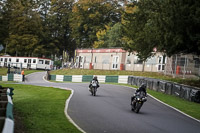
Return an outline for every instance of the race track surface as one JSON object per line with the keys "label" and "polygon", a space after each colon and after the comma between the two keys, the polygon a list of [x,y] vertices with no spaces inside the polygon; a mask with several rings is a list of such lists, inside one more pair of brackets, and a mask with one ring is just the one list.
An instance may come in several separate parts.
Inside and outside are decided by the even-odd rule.
{"label": "race track surface", "polygon": [[62,88],[69,88],[74,90],[74,94],[70,100],[67,112],[74,122],[83,130],[88,133],[151,133],[200,133],[200,123],[190,118],[159,102],[155,100],[149,96],[146,103],[142,107],[138,115],[131,111],[130,103],[131,97],[134,92],[135,91],[131,88],[117,85],[101,84],[97,92],[97,96],[93,96],[89,93],[88,88],[89,83],[53,83],[44,81],[43,78],[45,72],[38,72],[26,76],[26,82],[23,84],[28,84],[42,86],[46,86]]}

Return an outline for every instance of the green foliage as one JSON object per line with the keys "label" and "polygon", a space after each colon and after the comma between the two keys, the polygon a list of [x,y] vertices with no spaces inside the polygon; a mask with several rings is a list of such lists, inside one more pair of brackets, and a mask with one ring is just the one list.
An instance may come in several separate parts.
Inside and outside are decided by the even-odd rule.
{"label": "green foliage", "polygon": [[123,47],[130,52],[136,51],[137,52],[137,56],[143,61],[144,61],[149,57],[153,55],[152,51],[155,46],[154,40],[153,42],[151,39],[151,35],[154,29],[152,29],[152,23],[149,18],[149,12],[145,10],[147,9],[145,8],[150,8],[150,5],[146,4],[147,5],[140,5],[140,2],[138,3],[131,4],[130,3],[129,8],[133,10],[133,12],[125,12],[123,20],[125,21],[123,25],[124,40]]}
{"label": "green foliage", "polygon": [[197,29],[199,28],[200,24],[200,1],[193,0],[189,1],[175,0],[162,1],[158,0],[139,0],[141,1],[131,3],[127,8],[133,7],[131,12],[127,10],[123,16],[124,23],[123,24],[123,28],[124,38],[123,36],[124,43],[123,47],[131,52],[133,51],[137,51],[138,55],[141,60],[145,60],[153,54],[153,50],[155,47],[158,51],[166,53],[169,56],[179,53],[186,53],[200,54],[200,33]]}
{"label": "green foliage", "polygon": [[122,42],[121,41],[122,36],[121,25],[120,23],[116,23],[113,27],[110,27],[106,26],[106,31],[105,29],[103,30],[98,31],[97,33],[97,37],[98,41],[95,41],[94,46],[96,48],[106,48],[117,47],[121,47]]}
{"label": "green foliage", "polygon": [[11,1],[10,12],[9,29],[9,34],[8,38],[5,39],[5,43],[7,44],[7,49],[8,53],[12,55],[16,54],[18,56],[28,56],[38,54],[36,51],[33,51],[38,48],[39,42],[39,37],[42,33],[42,28],[41,21],[39,15],[36,11],[33,11],[34,7],[31,2],[32,1],[19,1],[15,0],[17,1]]}
{"label": "green foliage", "polygon": [[105,28],[105,25],[111,25],[111,26],[120,21],[120,14],[118,10],[117,12],[117,7],[121,6],[119,5],[114,1],[115,2],[111,2],[104,0],[92,0],[94,1],[88,0],[79,0],[78,2],[74,4],[73,9],[73,15],[71,21],[71,25],[73,36],[79,48],[80,47],[92,47],[95,41],[97,41],[97,38],[96,33],[101,30]]}
{"label": "green foliage", "polygon": [[[0,42],[5,48],[2,52],[6,52],[11,55],[24,56],[52,57],[53,55],[62,56],[63,51],[67,51],[73,57],[75,48],[108,47],[122,47],[130,52],[136,51],[140,59],[144,61],[150,56],[154,55],[153,49],[156,48],[158,52],[163,52],[170,56],[179,53],[190,53],[200,55],[200,34],[198,29],[200,28],[200,1],[194,0],[187,1],[185,0],[169,0],[165,1],[155,0],[142,0],[129,2],[120,0],[79,0],[75,2],[75,0],[42,0],[38,1],[32,0],[7,0],[3,1],[0,1]],[[124,3],[123,7],[120,3]]]}
{"label": "green foliage", "polygon": [[71,35],[71,31],[69,21],[71,17],[72,12],[72,8],[74,0],[52,0],[51,2],[51,6],[48,18],[49,22],[49,23],[48,27],[51,35],[51,44],[56,46],[59,51],[59,55],[62,55],[63,50],[71,51],[69,52],[72,56],[73,54],[74,49],[75,51],[76,46]]}
{"label": "green foliage", "polygon": [[108,32],[107,36],[108,40],[105,41],[106,45],[109,47],[121,47],[122,42],[121,41],[122,36],[121,25],[120,23],[117,23],[112,27],[111,28]]}
{"label": "green foliage", "polygon": [[62,61],[61,60],[57,60],[55,61],[54,62],[55,67],[56,66],[60,66],[61,68],[62,64]]}

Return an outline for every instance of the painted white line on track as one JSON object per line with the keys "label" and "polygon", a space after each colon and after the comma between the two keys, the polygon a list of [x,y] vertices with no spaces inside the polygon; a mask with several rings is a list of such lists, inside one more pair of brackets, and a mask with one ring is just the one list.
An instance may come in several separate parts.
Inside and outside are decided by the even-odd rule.
{"label": "painted white line on track", "polygon": [[74,94],[74,90],[70,89],[68,90],[71,90],[71,93],[69,97],[66,101],[65,107],[64,111],[66,116],[71,123],[79,130],[83,133],[87,133],[77,125],[71,118],[68,114],[67,112],[69,103],[71,98],[72,98],[73,94]]}
{"label": "painted white line on track", "polygon": [[[85,131],[76,124],[68,114],[67,112],[69,103],[74,93],[74,90],[73,90],[69,88],[58,87],[54,87],[54,88],[58,88],[66,90],[70,90],[71,92],[71,93],[67,100],[66,101],[64,111],[65,115],[70,122],[79,130],[83,133],[87,133]],[[43,76],[43,80],[46,82],[53,83],[51,82],[46,80],[45,77],[46,76]]]}

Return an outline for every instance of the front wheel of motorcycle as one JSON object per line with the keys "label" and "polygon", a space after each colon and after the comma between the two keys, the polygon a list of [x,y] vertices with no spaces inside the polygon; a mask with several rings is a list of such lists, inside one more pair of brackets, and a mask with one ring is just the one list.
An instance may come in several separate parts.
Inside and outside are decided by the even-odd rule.
{"label": "front wheel of motorcycle", "polygon": [[96,87],[94,93],[95,95],[96,96],[97,89]]}
{"label": "front wheel of motorcycle", "polygon": [[137,103],[135,111],[137,113],[139,113],[139,111],[142,105],[141,103]]}
{"label": "front wheel of motorcycle", "polygon": [[134,111],[134,101],[132,101],[131,104],[131,110]]}

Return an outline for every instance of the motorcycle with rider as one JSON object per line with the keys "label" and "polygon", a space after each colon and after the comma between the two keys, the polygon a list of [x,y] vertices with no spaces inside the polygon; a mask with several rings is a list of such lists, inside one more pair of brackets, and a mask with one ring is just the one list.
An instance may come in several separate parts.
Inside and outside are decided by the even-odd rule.
{"label": "motorcycle with rider", "polygon": [[89,90],[93,96],[96,96],[97,88],[100,87],[99,84],[97,77],[98,76],[94,76],[92,80],[90,82],[89,86]]}
{"label": "motorcycle with rider", "polygon": [[139,112],[141,108],[145,101],[146,103],[147,99],[147,95],[146,88],[146,84],[143,83],[135,92],[131,98],[131,107],[132,111],[137,112],[135,113],[139,113]]}

